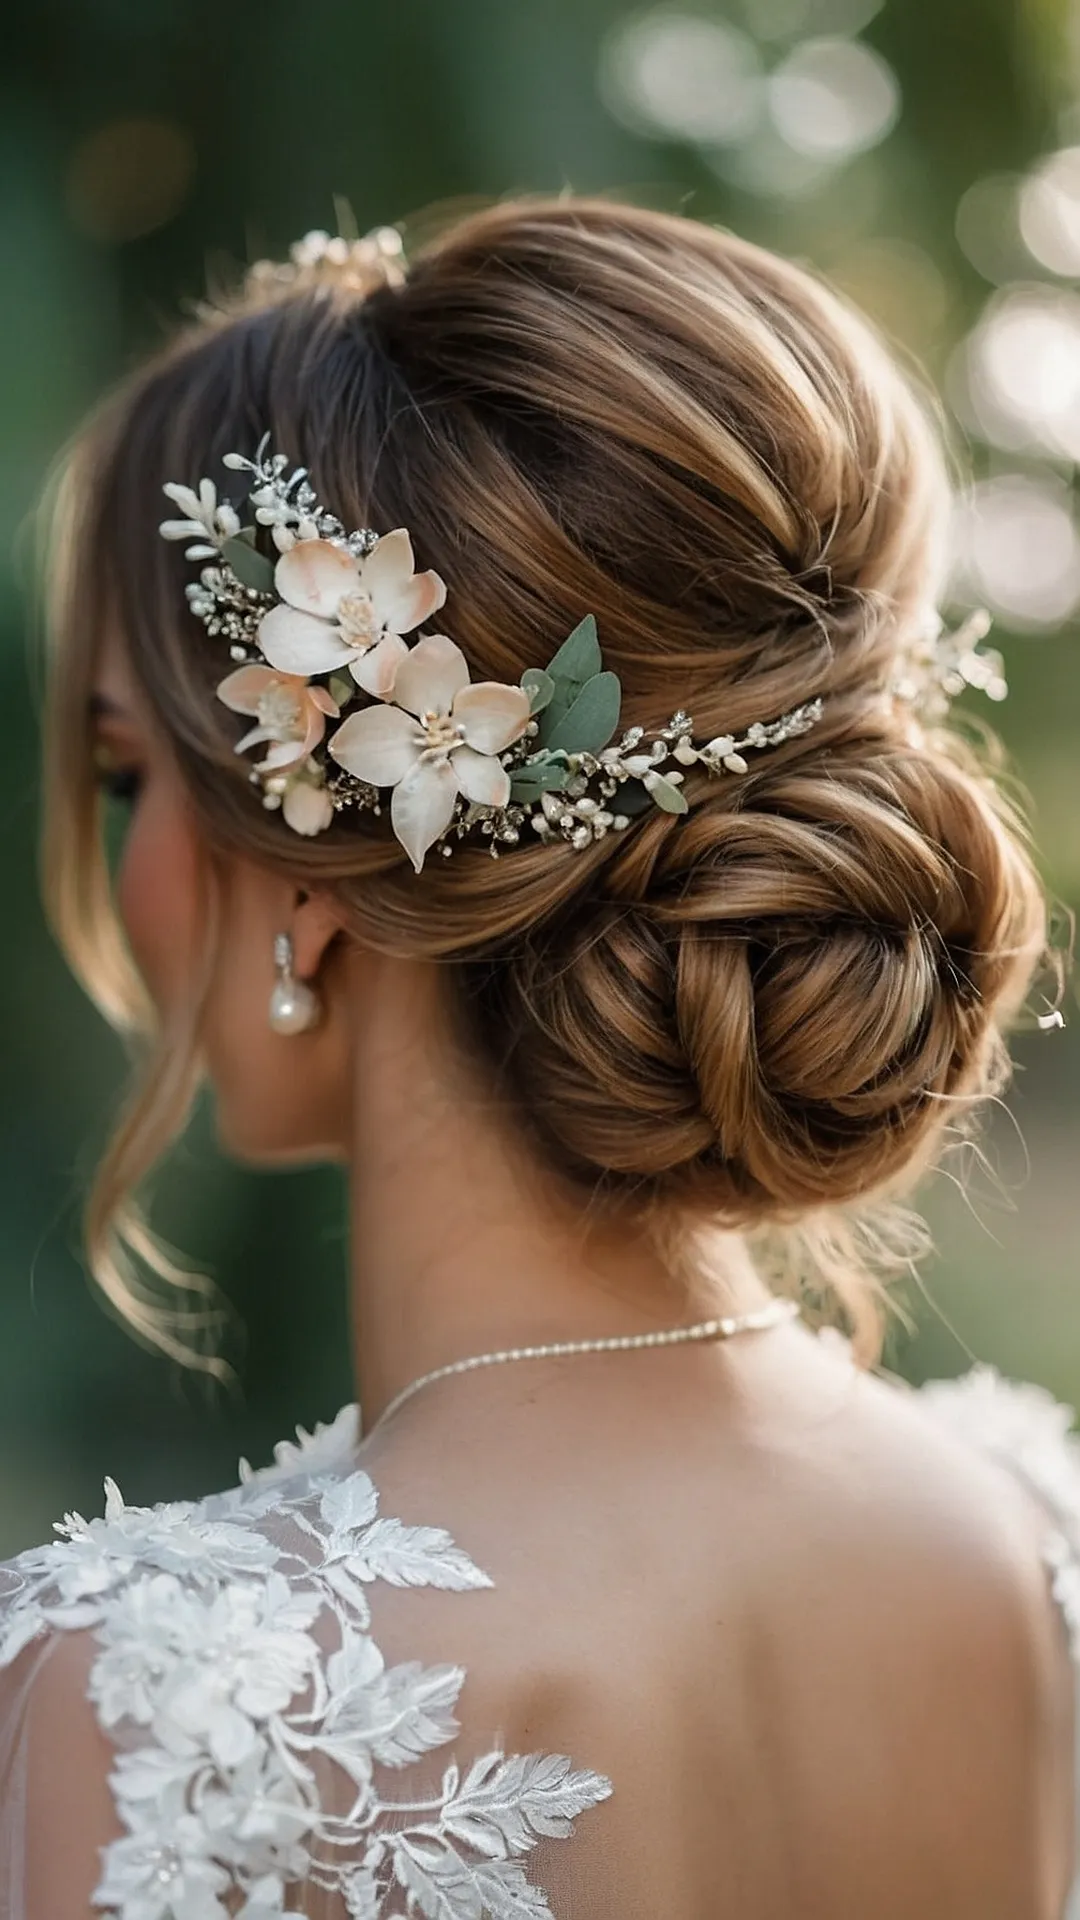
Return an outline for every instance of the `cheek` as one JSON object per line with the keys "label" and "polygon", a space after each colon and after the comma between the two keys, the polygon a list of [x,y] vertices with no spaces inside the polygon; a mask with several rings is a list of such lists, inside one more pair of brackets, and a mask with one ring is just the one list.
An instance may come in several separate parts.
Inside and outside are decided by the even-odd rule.
{"label": "cheek", "polygon": [[136,964],[155,1003],[162,1011],[181,1003],[191,978],[198,953],[201,899],[199,842],[184,799],[168,781],[151,779],[139,801],[127,835],[117,883],[117,904]]}

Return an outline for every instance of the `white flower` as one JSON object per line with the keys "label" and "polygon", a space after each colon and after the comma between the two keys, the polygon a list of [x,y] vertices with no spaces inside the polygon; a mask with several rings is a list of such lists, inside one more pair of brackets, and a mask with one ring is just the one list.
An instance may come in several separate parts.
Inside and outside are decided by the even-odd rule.
{"label": "white flower", "polygon": [[163,488],[164,493],[179,507],[186,518],[169,520],[160,523],[159,532],[168,540],[194,539],[199,544],[188,550],[187,557],[193,559],[216,557],[224,543],[239,532],[239,518],[228,503],[218,503],[215,484],[205,477],[200,481],[198,493],[178,483],[168,483]]}
{"label": "white flower", "polygon": [[172,1610],[183,1600],[184,1590],[174,1575],[155,1574],[128,1585],[115,1597],[98,1632],[101,1651],[93,1664],[87,1694],[95,1702],[102,1724],[109,1729],[125,1718],[142,1725],[150,1724],[161,1685],[174,1673],[179,1659]]}
{"label": "white flower", "polygon": [[161,1718],[192,1741],[204,1743],[219,1760],[227,1748],[246,1753],[252,1744],[248,1722],[282,1712],[307,1681],[317,1651],[307,1631],[321,1607],[318,1595],[293,1592],[283,1575],[273,1572],[260,1585],[226,1585],[210,1598],[186,1590],[173,1575],[157,1575],[129,1585],[112,1603],[99,1635],[102,1650],[94,1665],[89,1686],[103,1724],[111,1727],[124,1717],[144,1725]]}
{"label": "white flower", "polygon": [[263,741],[273,743],[265,758],[258,763],[259,771],[283,770],[304,761],[322,741],[327,717],[339,718],[340,708],[326,688],[309,684],[303,676],[278,672],[267,666],[252,663],[229,674],[217,687],[218,698],[233,711],[255,717],[258,723],[235,746],[237,754]]}
{"label": "white flower", "polygon": [[228,1910],[220,1896],[228,1893],[232,1875],[211,1856],[205,1825],[193,1814],[183,1814],[167,1823],[156,1816],[151,1827],[110,1844],[104,1851],[104,1873],[92,1896],[93,1906],[105,1908],[126,1920],[227,1920]]}
{"label": "white flower", "polygon": [[[105,1516],[87,1522],[79,1513],[70,1513],[54,1527],[65,1538],[22,1555],[17,1563],[20,1573],[37,1575],[39,1595],[46,1585],[57,1594],[57,1603],[49,1606],[48,1617],[56,1623],[72,1626],[91,1623],[85,1612],[73,1618],[70,1610],[81,1602],[96,1601],[126,1580],[139,1564],[187,1576],[201,1582],[271,1567],[276,1557],[273,1544],[248,1528],[225,1521],[209,1521],[193,1503],[177,1502],[150,1508],[126,1506],[116,1484],[107,1478]],[[58,1619],[58,1608],[68,1608],[68,1618]]]}
{"label": "white flower", "polygon": [[528,697],[522,688],[488,682],[469,685],[469,669],[461,650],[444,635],[420,639],[397,671],[392,704],[370,708],[349,717],[328,741],[328,751],[352,775],[376,787],[392,787],[391,821],[395,833],[419,873],[426,852],[448,828],[459,793],[471,802],[496,808],[505,806],[510,798],[510,775],[497,757],[524,733],[531,717]]}
{"label": "white flower", "polygon": [[[201,1815],[215,1838],[217,1851],[223,1855],[242,1858],[247,1871],[255,1874],[286,1871],[291,1878],[302,1877],[309,1863],[303,1843],[320,1823],[321,1811],[317,1788],[307,1767],[300,1767],[304,1783],[287,1770],[292,1758],[276,1751],[271,1738],[265,1737],[247,1760],[226,1777],[208,1775],[205,1784],[197,1788],[196,1799]],[[288,1737],[283,1723],[274,1728],[274,1741]]]}
{"label": "white flower", "polygon": [[445,602],[446,587],[436,572],[415,573],[413,552],[408,532],[401,528],[383,536],[365,558],[359,561],[343,547],[322,539],[300,540],[276,562],[275,585],[282,602],[264,617],[257,632],[260,649],[270,665],[282,672],[306,677],[347,666],[360,686],[375,697],[386,698],[408,650],[402,637],[426,621]]}

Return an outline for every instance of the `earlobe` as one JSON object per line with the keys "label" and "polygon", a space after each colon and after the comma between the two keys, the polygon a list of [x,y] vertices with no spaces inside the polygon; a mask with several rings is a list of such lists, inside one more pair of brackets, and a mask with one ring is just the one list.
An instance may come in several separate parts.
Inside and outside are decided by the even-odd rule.
{"label": "earlobe", "polygon": [[344,932],[340,908],[329,892],[298,893],[291,919],[291,932],[295,973],[299,980],[310,980],[318,971],[330,946]]}

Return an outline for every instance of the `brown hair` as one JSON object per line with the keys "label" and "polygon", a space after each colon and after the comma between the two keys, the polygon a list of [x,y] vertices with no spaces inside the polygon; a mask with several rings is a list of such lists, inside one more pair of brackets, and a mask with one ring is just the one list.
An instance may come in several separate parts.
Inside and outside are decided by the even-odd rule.
{"label": "brown hair", "polygon": [[[881,1330],[875,1288],[835,1255],[837,1211],[888,1195],[922,1169],[974,1103],[1006,1078],[1000,1027],[1021,1003],[1046,936],[1043,899],[1011,809],[956,737],[918,728],[890,692],[899,665],[939,591],[948,478],[930,413],[867,324],[805,270],[709,225],[593,199],[505,203],[461,220],[419,250],[403,286],[250,280],[241,295],[185,332],[112,400],[78,446],[69,475],[50,726],[48,883],[56,922],[73,958],[114,1019],[130,1004],[94,844],[84,703],[97,632],[114,601],[138,679],[175,749],[211,848],[262,860],[305,885],[333,888],[360,940],[450,962],[450,989],[473,1040],[556,1165],[587,1189],[669,1220],[795,1228],[835,1250],[828,1271],[868,1352]],[[652,814],[587,851],[537,844],[496,861],[465,847],[415,876],[384,822],[349,816],[304,842],[259,807],[232,751],[236,728],[213,691],[226,662],[185,608],[182,556],[157,537],[164,480],[217,476],[226,450],[250,451],[266,430],[348,526],[409,527],[419,561],[451,584],[447,621],[477,677],[508,681],[545,660],[586,611],[596,614],[606,664],[622,678],[625,722],[663,725],[676,704],[693,714],[697,738],[745,728],[822,695],[825,717],[811,734],[758,757],[745,776],[688,777],[689,817]],[[190,1044],[162,1035],[146,1083],[105,1166],[90,1216],[92,1264],[117,1305],[131,1298],[118,1236],[123,1198],[180,1121],[192,1084]],[[140,1294],[135,1323],[173,1352],[185,1345]]]}

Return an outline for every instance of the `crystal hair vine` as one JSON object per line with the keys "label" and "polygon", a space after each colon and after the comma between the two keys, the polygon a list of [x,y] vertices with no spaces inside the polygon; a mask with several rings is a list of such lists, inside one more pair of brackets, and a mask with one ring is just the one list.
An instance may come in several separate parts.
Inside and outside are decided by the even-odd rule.
{"label": "crystal hair vine", "polygon": [[[381,816],[388,791],[391,828],[419,874],[432,847],[449,856],[456,841],[485,841],[492,856],[536,838],[587,849],[653,806],[673,816],[688,812],[684,776],[695,765],[714,776],[748,773],[747,753],[767,750],[809,732],[823,717],[823,699],[812,699],[776,719],[696,743],[692,716],[680,709],[660,729],[620,728],[621,688],[618,676],[603,666],[594,616],[587,613],[545,667],[528,667],[517,686],[472,681],[465,655],[448,635],[419,632],[446,603],[446,584],[434,571],[417,572],[409,531],[349,530],[319,502],[304,468],[292,468],[264,435],[253,459],[228,452],[224,467],[248,476],[246,520],[208,478],[191,487],[171,482],[163,490],[182,516],[160,524],[165,539],[187,542],[186,557],[203,565],[185,590],[191,613],[228,645],[235,667],[216,688],[221,702],[253,722],[234,749],[266,748],[248,776],[263,800],[298,835],[317,836],[349,807]],[[975,646],[965,637],[966,653],[942,667],[939,683],[976,684]],[[257,544],[263,529],[277,553],[274,559]]]}

